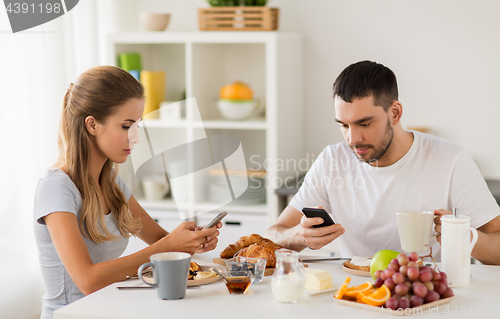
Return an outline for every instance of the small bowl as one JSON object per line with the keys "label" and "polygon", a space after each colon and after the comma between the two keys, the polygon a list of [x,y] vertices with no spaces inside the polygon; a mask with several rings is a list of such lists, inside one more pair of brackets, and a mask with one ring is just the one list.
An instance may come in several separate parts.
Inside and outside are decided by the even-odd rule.
{"label": "small bowl", "polygon": [[264,273],[266,265],[266,259],[253,258],[249,257],[242,257],[238,256],[228,260],[225,262],[227,270],[229,276],[241,276],[243,272],[248,271],[253,275],[252,282],[252,284],[257,284],[263,280]]}
{"label": "small bowl", "polygon": [[167,27],[168,26],[171,14],[148,13],[140,13],[139,17],[142,25],[143,25],[146,30],[151,31],[164,31]]}
{"label": "small bowl", "polygon": [[218,107],[221,113],[225,118],[233,120],[239,120],[244,119],[248,117],[254,113],[256,108],[256,101],[252,100],[234,101],[220,99],[218,102]]}

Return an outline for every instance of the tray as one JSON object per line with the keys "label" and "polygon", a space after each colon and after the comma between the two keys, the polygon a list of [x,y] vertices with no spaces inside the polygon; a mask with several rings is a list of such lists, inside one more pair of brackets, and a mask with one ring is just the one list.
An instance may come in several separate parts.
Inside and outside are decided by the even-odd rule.
{"label": "tray", "polygon": [[366,311],[367,313],[378,314],[401,315],[420,315],[424,314],[424,310],[437,306],[451,302],[456,296],[453,296],[448,298],[439,300],[431,303],[424,304],[420,306],[406,309],[406,312],[401,309],[399,310],[393,310],[388,308],[382,307],[373,306],[353,301],[343,299],[339,299],[333,298],[337,303],[357,309],[360,311]]}

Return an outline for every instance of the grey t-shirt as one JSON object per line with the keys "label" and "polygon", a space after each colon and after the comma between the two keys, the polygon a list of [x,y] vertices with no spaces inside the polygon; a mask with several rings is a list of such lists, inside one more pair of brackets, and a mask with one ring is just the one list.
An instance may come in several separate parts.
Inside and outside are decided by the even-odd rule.
{"label": "grey t-shirt", "polygon": [[[44,221],[42,218],[54,212],[67,212],[75,214],[79,223],[82,204],[82,199],[79,191],[68,175],[59,169],[52,169],[39,181],[35,196],[34,211],[34,232],[38,250],[39,260],[46,289],[45,294],[42,299],[42,319],[52,319],[55,310],[83,297],[83,293],[79,290],[69,275],[58,255]],[[111,213],[105,216],[106,226],[112,234],[122,239],[109,241],[98,244],[86,237],[83,237],[93,263],[97,263],[118,258],[124,251],[128,243],[128,238],[122,237],[118,229],[115,217]],[[119,176],[116,181],[123,192],[127,202],[131,196],[131,191]]]}

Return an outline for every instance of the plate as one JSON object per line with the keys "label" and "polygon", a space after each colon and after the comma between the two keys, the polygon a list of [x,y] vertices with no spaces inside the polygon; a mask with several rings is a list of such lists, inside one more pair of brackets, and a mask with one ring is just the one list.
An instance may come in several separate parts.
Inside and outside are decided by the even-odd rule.
{"label": "plate", "polygon": [[[208,279],[193,280],[195,279],[188,280],[187,286],[194,286],[210,284],[218,281],[222,279],[223,278],[218,275],[216,277],[206,278]],[[147,274],[143,275],[144,280],[151,284],[155,283],[152,277],[152,273],[150,271],[150,274]],[[202,271],[209,271],[212,266],[206,266],[200,265]]]}
{"label": "plate", "polygon": [[451,302],[456,296],[453,296],[445,299],[441,299],[431,303],[424,304],[420,306],[406,309],[407,313],[401,309],[399,310],[394,310],[387,308],[378,307],[356,302],[343,299],[339,299],[333,298],[339,304],[351,307],[356,307],[357,311],[366,311],[367,313],[378,314],[401,315],[413,315],[411,314],[420,315],[425,314],[424,310],[437,306]]}
{"label": "plate", "polygon": [[341,265],[343,265],[343,270],[350,274],[356,275],[359,276],[367,277],[371,277],[371,275],[369,271],[362,271],[349,268],[345,266],[346,262],[345,262]]}

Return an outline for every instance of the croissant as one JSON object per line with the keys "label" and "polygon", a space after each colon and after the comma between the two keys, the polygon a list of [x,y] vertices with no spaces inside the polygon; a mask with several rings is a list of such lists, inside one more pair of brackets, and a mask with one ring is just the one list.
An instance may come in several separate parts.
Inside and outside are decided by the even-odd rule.
{"label": "croissant", "polygon": [[244,236],[240,238],[236,241],[236,243],[228,245],[220,254],[221,259],[222,258],[230,258],[234,256],[240,249],[247,247],[255,243],[267,242],[271,242],[272,244],[272,241],[257,234],[252,234],[250,235]]}
{"label": "croissant", "polygon": [[275,268],[276,264],[275,250],[283,248],[282,246],[271,241],[256,243],[249,246],[240,250],[235,256],[247,257],[256,258],[262,258],[267,260],[266,267],[271,268]]}

